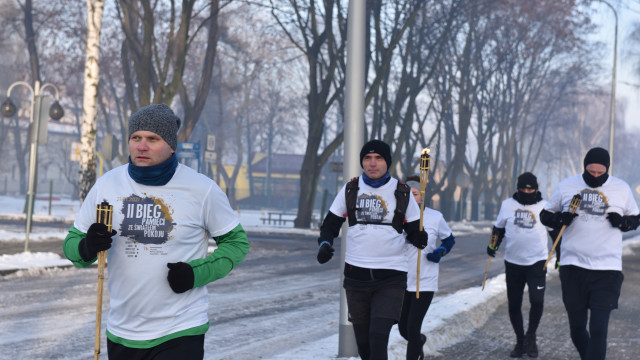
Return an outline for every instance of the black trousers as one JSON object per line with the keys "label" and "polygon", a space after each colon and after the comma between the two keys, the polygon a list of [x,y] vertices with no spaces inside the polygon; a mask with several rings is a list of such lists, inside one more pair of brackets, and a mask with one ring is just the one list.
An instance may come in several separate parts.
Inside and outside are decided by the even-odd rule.
{"label": "black trousers", "polygon": [[[559,267],[563,301],[568,317],[572,342],[578,351],[582,360],[604,360],[606,356],[608,325],[611,311],[617,308],[622,284],[624,277],[621,271],[597,270],[591,270],[569,265]],[[590,328],[587,332],[587,322]]]}
{"label": "black trousers", "polygon": [[187,336],[181,337],[167,341],[161,344],[151,348],[145,349],[130,348],[113,342],[107,339],[108,360],[173,360],[177,359],[184,360],[202,360],[204,357],[204,333],[203,335]]}
{"label": "black trousers", "polygon": [[522,341],[525,336],[523,318],[521,311],[525,284],[528,288],[530,307],[527,333],[535,334],[541,319],[543,313],[544,301],[544,295],[546,284],[546,270],[543,271],[544,259],[531,265],[526,266],[518,265],[505,261],[505,269],[507,289],[508,305],[509,317],[518,342]]}
{"label": "black trousers", "polygon": [[434,295],[434,291],[421,291],[419,299],[416,298],[416,292],[405,291],[404,301],[402,307],[402,311],[400,321],[398,326],[401,336],[408,341],[407,347],[406,358],[408,360],[418,359],[418,357],[422,352],[421,326],[432,301]]}
{"label": "black trousers", "polygon": [[349,316],[349,320],[353,325],[358,352],[362,360],[388,360],[387,350],[390,332],[393,325],[399,321],[406,284],[406,273],[393,271],[394,276],[384,279],[375,279],[364,281],[346,277],[343,284],[346,294]]}

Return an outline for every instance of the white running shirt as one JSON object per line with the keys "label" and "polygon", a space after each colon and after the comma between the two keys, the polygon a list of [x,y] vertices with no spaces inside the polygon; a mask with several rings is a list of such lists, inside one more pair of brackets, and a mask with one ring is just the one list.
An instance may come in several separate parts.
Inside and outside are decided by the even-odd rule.
{"label": "white running shirt", "polygon": [[611,175],[603,185],[597,188],[591,188],[584,181],[581,174],[564,179],[559,185],[544,208],[550,212],[567,211],[572,198],[576,193],[581,195],[582,201],[577,211],[578,215],[564,231],[561,247],[560,265],[573,265],[592,270],[622,270],[622,232],[617,228],[612,227],[605,215],[609,212],[616,212],[622,215],[637,215],[639,211],[629,185],[620,179]]}
{"label": "white running shirt", "polygon": [[108,262],[107,275],[110,300],[107,328],[113,335],[131,340],[149,340],[208,323],[208,303],[206,286],[196,288],[181,294],[174,293],[167,282],[168,269],[167,263],[188,261],[207,257],[208,239],[228,233],[239,224],[238,218],[229,205],[227,197],[212,180],[180,163],[171,179],[165,186],[148,186],[136,183],[127,173],[128,164],[114,169],[98,179],[83,203],[74,224],[75,228],[86,233],[96,218],[96,205],[106,199],[113,207],[113,229],[117,231],[107,255]]}
{"label": "white running shirt", "polygon": [[[426,254],[430,253],[440,246],[437,240],[442,240],[450,236],[452,232],[450,228],[444,219],[442,214],[438,211],[425,207],[423,215],[423,227],[428,235],[428,244],[426,248],[421,251],[420,268],[420,291],[438,291],[439,263],[435,263],[427,260]],[[417,283],[417,263],[418,249],[410,244],[407,248],[408,269],[407,280],[407,291],[415,292]]]}
{"label": "white running shirt", "polygon": [[[392,269],[406,272],[408,269],[405,248],[410,245],[406,242],[404,234],[400,234],[390,225],[392,221],[396,204],[395,192],[398,180],[393,177],[385,184],[377,188],[369,187],[359,176],[358,191],[356,203],[356,220],[375,224],[357,224],[348,228],[345,261],[349,264],[364,268],[379,269]],[[335,215],[346,217],[347,209],[345,195],[346,184],[335,198],[329,210]],[[410,199],[405,215],[407,222],[419,220],[420,210],[416,202]],[[388,225],[379,225],[374,223],[386,224]]]}
{"label": "white running shirt", "polygon": [[540,213],[547,201],[542,200],[535,204],[528,205],[524,205],[512,198],[503,201],[495,224],[496,227],[505,229],[504,241],[505,245],[504,259],[509,262],[515,264],[525,266],[531,265],[541,260],[546,260],[548,256],[548,237],[547,228],[539,221]]}

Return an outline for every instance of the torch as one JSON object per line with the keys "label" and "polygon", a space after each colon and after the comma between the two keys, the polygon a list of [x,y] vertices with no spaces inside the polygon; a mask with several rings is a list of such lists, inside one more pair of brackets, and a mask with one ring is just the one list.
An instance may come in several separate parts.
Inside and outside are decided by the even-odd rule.
{"label": "torch", "polygon": [[[482,285],[482,292],[484,289],[485,285],[492,258],[493,257],[489,256],[488,263],[486,268]],[[494,250],[498,240],[498,234],[494,233],[492,233],[490,241],[491,248]]]}
{"label": "torch", "polygon": [[[104,270],[106,262],[107,251],[106,250],[98,252],[98,288],[96,318],[94,359],[98,360],[100,352],[100,339],[102,304],[103,290],[104,274]],[[96,212],[96,222],[106,225],[109,232],[112,232],[113,216],[113,206],[109,204],[105,199],[102,203],[97,205]]]}
{"label": "torch", "polygon": [[[423,218],[425,202],[425,191],[428,180],[429,173],[430,167],[430,158],[429,154],[430,150],[429,148],[424,148],[421,153],[420,160],[420,192],[421,196],[420,213],[419,230],[422,231],[424,230],[423,223]],[[421,249],[418,249],[417,266],[416,298],[419,299],[420,266],[421,256]]]}
{"label": "torch", "polygon": [[[568,225],[563,225],[560,230],[549,253],[548,257],[543,267],[543,270],[546,270],[547,265],[550,260],[555,249],[558,244],[561,237],[563,233],[567,226]],[[569,206],[569,211],[571,214],[575,214],[582,200],[580,194],[575,194],[572,199]]]}

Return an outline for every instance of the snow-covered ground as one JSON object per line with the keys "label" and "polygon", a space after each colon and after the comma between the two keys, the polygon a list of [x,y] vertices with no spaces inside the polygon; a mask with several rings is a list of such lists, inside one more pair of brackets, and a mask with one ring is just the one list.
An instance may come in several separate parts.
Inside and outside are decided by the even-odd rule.
{"label": "snow-covered ground", "polygon": [[[435,297],[429,311],[429,315],[423,324],[422,332],[428,334],[429,340],[425,348],[425,354],[436,355],[438,350],[454,344],[465,337],[473,329],[482,325],[496,308],[506,300],[504,273],[488,280],[484,291],[478,286],[460,290],[448,295]],[[25,269],[24,273],[53,271],[46,268],[69,265],[69,261],[54,253],[25,252],[12,255],[0,254],[0,270]],[[302,346],[277,354],[273,359],[335,359],[338,352],[338,325],[334,335],[318,339],[311,339]],[[318,230],[302,230],[284,227],[271,227],[262,225],[260,219],[261,215],[260,211],[240,211],[240,221],[248,232],[295,233],[317,235]],[[36,201],[34,218],[45,219],[73,219],[79,207],[79,203],[66,200],[58,200],[49,215],[47,201]],[[21,212],[25,200],[0,196],[0,217],[24,218]],[[405,359],[406,343],[394,326],[389,343],[389,359]],[[489,233],[491,224],[485,222],[476,224],[462,223],[454,223],[450,224],[456,235],[460,236],[465,233]],[[30,236],[30,241],[41,241],[52,238],[62,240],[66,235],[66,229],[52,230],[44,230],[39,226]],[[0,229],[0,244],[4,241],[23,241],[26,233],[15,225],[13,230]],[[626,244],[640,242],[638,238],[625,241]],[[557,271],[550,269],[549,276],[555,276]],[[21,276],[19,272],[8,276]]]}

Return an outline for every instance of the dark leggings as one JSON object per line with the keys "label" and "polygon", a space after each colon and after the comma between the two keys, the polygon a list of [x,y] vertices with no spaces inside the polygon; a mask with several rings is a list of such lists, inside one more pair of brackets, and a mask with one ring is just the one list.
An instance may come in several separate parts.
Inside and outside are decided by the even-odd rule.
{"label": "dark leggings", "polygon": [[388,360],[387,349],[391,327],[397,322],[394,319],[374,317],[370,319],[370,323],[365,323],[353,324],[354,331],[359,354],[362,360]]}
{"label": "dark leggings", "polygon": [[570,326],[571,339],[583,360],[605,359],[606,355],[608,328],[609,319],[611,310],[605,309],[591,309],[589,324],[589,332],[587,328],[588,311],[585,307],[581,309],[567,309],[567,313]]}
{"label": "dark leggings", "polygon": [[544,301],[544,295],[546,283],[546,270],[542,269],[545,261],[540,261],[528,266],[518,265],[505,261],[505,267],[509,315],[512,326],[516,335],[517,341],[522,341],[524,337],[524,326],[522,313],[521,309],[525,284],[528,288],[530,307],[527,333],[535,334],[541,319],[543,313]]}
{"label": "dark leggings", "polygon": [[[602,360],[606,358],[608,326],[611,311],[617,308],[620,292],[624,277],[621,271],[601,270],[591,270],[569,265],[559,267],[563,301],[568,316],[571,338],[582,360]],[[589,328],[587,332],[587,321]]]}
{"label": "dark leggings", "polygon": [[434,295],[433,291],[420,292],[420,297],[416,300],[416,292],[405,291],[404,301],[403,304],[401,318],[398,326],[401,336],[408,341],[406,356],[406,360],[416,360],[422,352],[422,346],[421,329],[423,321],[432,301]]}

